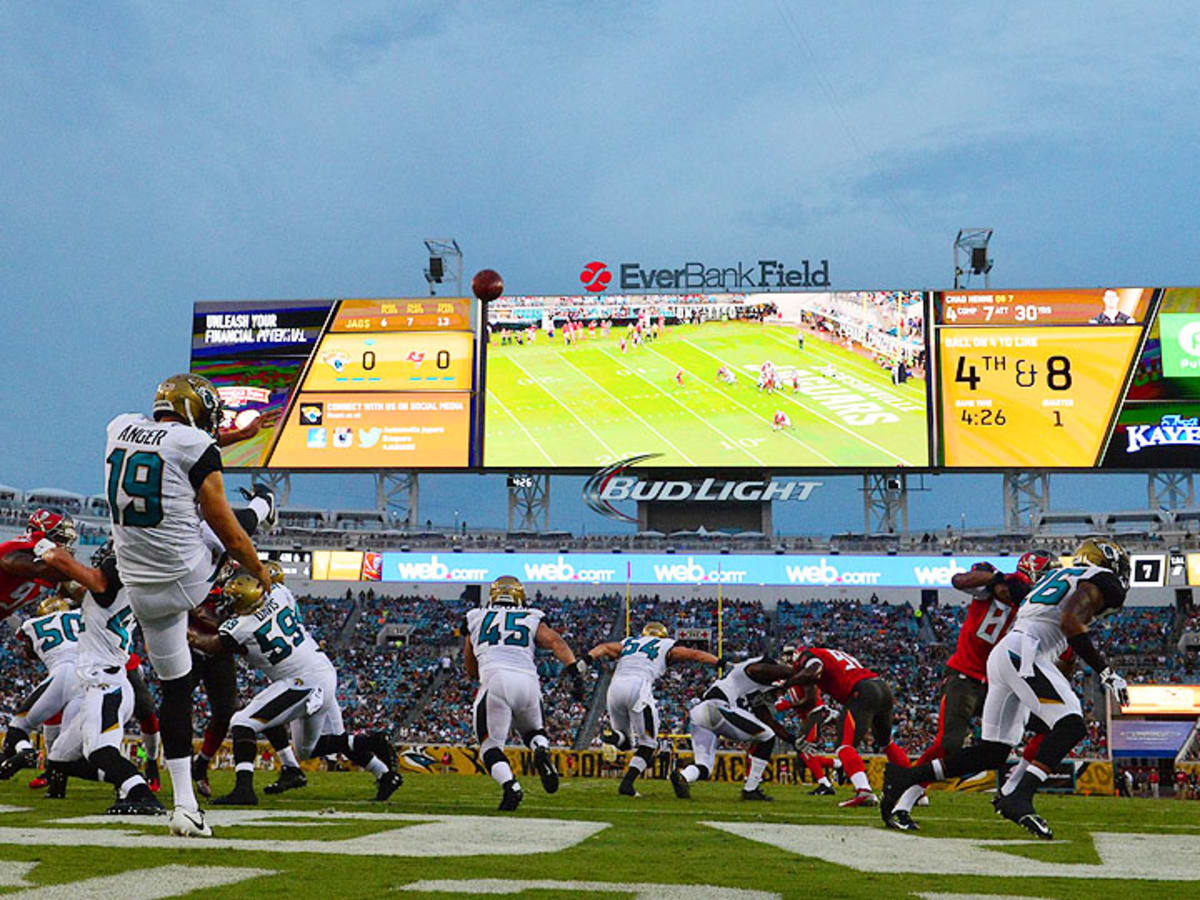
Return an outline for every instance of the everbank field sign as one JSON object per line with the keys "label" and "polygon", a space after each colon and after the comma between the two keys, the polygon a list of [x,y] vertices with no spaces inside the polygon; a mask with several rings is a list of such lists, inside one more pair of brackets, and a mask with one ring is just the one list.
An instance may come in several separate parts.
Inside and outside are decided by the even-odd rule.
{"label": "everbank field sign", "polygon": [[648,266],[640,262],[622,262],[613,267],[598,259],[584,264],[579,279],[589,293],[599,293],[607,289],[613,281],[614,267],[619,275],[618,284],[620,292],[718,290],[731,292],[785,290],[800,288],[826,288],[830,286],[829,261],[825,258],[815,262],[805,258],[792,265],[776,259],[760,259],[752,263],[738,261],[732,265],[714,266],[693,260],[669,267]]}

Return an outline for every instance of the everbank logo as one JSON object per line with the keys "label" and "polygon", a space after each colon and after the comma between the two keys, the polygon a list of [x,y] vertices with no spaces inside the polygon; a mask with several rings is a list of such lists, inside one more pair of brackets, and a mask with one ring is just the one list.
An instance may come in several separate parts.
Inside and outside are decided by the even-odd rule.
{"label": "everbank logo", "polygon": [[525,579],[529,581],[550,582],[582,581],[591,582],[613,582],[615,575],[615,569],[577,569],[565,560],[563,556],[558,555],[555,562],[549,563],[524,564]]}
{"label": "everbank logo", "polygon": [[823,585],[845,584],[852,585],[878,585],[883,573],[876,571],[849,571],[843,572],[829,562],[826,557],[821,557],[818,563],[806,565],[786,565],[787,580],[792,584]]}
{"label": "everbank logo", "polygon": [[580,275],[580,281],[584,284],[587,292],[596,293],[604,291],[612,280],[612,273],[608,268],[606,263],[599,261],[591,261],[585,265]]}

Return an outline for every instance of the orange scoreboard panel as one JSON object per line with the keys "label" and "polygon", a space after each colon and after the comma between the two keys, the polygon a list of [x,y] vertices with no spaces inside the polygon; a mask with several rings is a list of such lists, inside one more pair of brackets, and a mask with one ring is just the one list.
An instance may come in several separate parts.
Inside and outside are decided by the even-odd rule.
{"label": "orange scoreboard panel", "polygon": [[940,295],[935,339],[938,358],[938,461],[945,467],[990,468],[1088,468],[1096,465],[1104,449],[1114,412],[1121,404],[1134,356],[1141,344],[1144,324],[1153,291],[1140,289],[1100,289],[1088,291],[1030,291],[1001,294],[966,292]]}

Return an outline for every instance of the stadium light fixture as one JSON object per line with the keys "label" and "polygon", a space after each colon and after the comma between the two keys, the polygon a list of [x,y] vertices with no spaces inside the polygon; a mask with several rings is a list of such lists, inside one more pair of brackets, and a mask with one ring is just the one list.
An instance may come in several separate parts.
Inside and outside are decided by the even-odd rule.
{"label": "stadium light fixture", "polygon": [[[992,228],[967,228],[959,230],[953,245],[954,259],[954,286],[956,290],[966,285],[971,276],[983,275],[985,288],[990,287],[990,273],[995,260],[989,256],[989,243],[993,233]],[[960,261],[960,251],[963,256]]]}
{"label": "stadium light fixture", "polygon": [[462,296],[462,251],[455,239],[435,239],[425,239],[424,243],[429,255],[429,263],[423,274],[428,284],[431,296],[436,295],[436,285],[451,281],[455,282],[455,296]]}

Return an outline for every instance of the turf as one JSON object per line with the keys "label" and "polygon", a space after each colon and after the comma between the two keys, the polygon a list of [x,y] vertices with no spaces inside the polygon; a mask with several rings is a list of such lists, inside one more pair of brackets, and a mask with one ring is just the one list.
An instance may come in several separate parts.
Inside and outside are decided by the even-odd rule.
{"label": "turf", "polygon": [[[1025,832],[993,815],[986,794],[934,794],[932,807],[917,811],[924,827],[919,836],[893,835],[899,841],[911,841],[919,864],[949,860],[960,851],[943,840],[966,837],[1019,842],[986,852],[995,860],[995,873],[978,875],[890,874],[884,863],[865,873],[715,830],[703,822],[761,824],[771,833],[790,825],[852,825],[865,830],[830,838],[864,847],[870,838],[884,833],[875,809],[840,810],[834,798],[812,798],[799,786],[768,786],[776,802],[752,805],[739,801],[737,784],[697,784],[691,801],[678,801],[665,781],[642,782],[640,799],[617,797],[615,780],[566,780],[556,796],[544,796],[535,779],[525,779],[528,799],[515,816],[495,813],[499,789],[485,777],[413,775],[387,805],[368,802],[370,779],[362,773],[317,773],[304,790],[262,799],[259,811],[329,810],[319,821],[284,820],[219,828],[217,838],[280,841],[331,841],[413,827],[408,821],[337,820],[336,813],[386,812],[427,817],[485,816],[430,852],[464,852],[489,833],[504,832],[509,846],[519,848],[541,819],[553,819],[550,833],[567,829],[566,819],[609,825],[566,849],[533,855],[434,856],[362,855],[215,848],[205,840],[181,841],[167,848],[50,847],[38,839],[15,840],[11,828],[48,827],[164,834],[161,818],[134,825],[68,825],[52,820],[95,814],[110,802],[109,788],[73,782],[66,801],[50,801],[25,787],[23,778],[0,785],[0,832],[0,872],[14,860],[42,861],[27,877],[38,884],[66,883],[125,872],[130,888],[143,884],[136,870],[165,865],[251,867],[275,872],[237,884],[203,890],[205,897],[375,897],[424,879],[498,879],[676,883],[754,889],[791,897],[916,897],[929,892],[1055,898],[1200,896],[1200,882],[1155,883],[1116,878],[1010,877],[1004,861],[1020,857],[1051,863],[1099,863],[1093,832],[1151,833],[1140,855],[1152,857],[1162,843],[1186,835],[1200,843],[1200,803],[1051,796],[1039,798],[1039,808],[1059,833],[1056,843],[1023,842]],[[580,890],[541,890],[526,897],[579,897]],[[214,789],[221,793],[232,785],[231,773],[214,774]],[[405,891],[398,896],[449,896]],[[863,864],[871,869],[870,854],[862,851]]]}
{"label": "turf", "polygon": [[[640,453],[662,453],[655,466],[751,467],[765,466],[806,468],[919,466],[928,464],[925,383],[917,378],[896,387],[885,369],[849,350],[810,335],[802,351],[797,348],[794,327],[746,322],[715,322],[671,327],[661,339],[621,354],[616,327],[609,338],[586,338],[570,348],[543,335],[531,346],[489,344],[486,388],[485,465],[592,468]],[[823,399],[786,387],[769,396],[755,388],[758,366],[769,359],[783,375],[794,369],[819,383]],[[777,409],[787,413],[794,427],[773,432],[771,422]],[[725,364],[737,375],[734,386],[716,382],[716,371]],[[820,371],[832,363],[839,379],[826,383]],[[867,404],[896,421],[873,421]],[[677,385],[674,374],[682,368],[685,383]]]}

